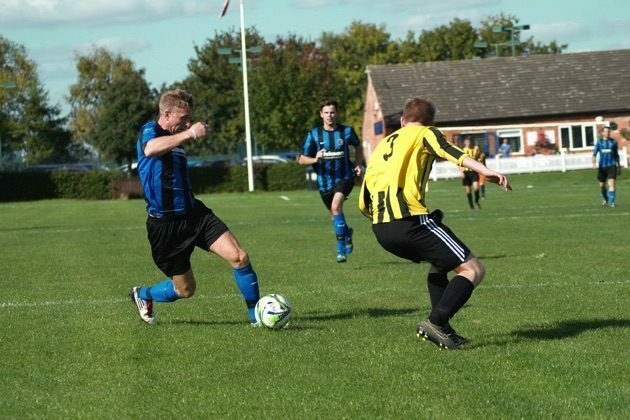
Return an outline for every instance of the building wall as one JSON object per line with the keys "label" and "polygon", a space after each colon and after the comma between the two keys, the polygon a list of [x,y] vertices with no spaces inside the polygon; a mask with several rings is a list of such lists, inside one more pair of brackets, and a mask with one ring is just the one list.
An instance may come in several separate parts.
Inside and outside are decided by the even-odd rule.
{"label": "building wall", "polygon": [[[377,95],[373,86],[370,74],[368,72],[368,83],[367,88],[361,137],[363,144],[363,155],[366,162],[368,162],[372,151],[381,140],[388,134],[386,124]],[[381,133],[379,133],[379,123],[383,129]]]}
{"label": "building wall", "polygon": [[[612,132],[612,136],[618,143],[620,148],[626,147],[630,150],[630,141],[624,139],[621,135],[621,129],[630,129],[630,112],[602,115],[601,113],[588,116],[556,118],[542,118],[537,121],[516,119],[507,123],[494,123],[490,121],[481,124],[477,123],[469,125],[438,125],[448,140],[457,145],[461,145],[464,135],[471,135],[490,156],[494,155],[503,135],[518,135],[521,147],[515,152],[515,156],[526,156],[536,154],[554,154],[561,148],[573,153],[592,153],[592,142],[598,138],[601,128],[613,122],[617,124],[617,129]],[[378,143],[398,127],[388,127],[369,73],[362,131],[363,151],[366,162],[369,162],[369,157]],[[584,139],[580,145],[578,141],[580,136],[589,140]],[[574,139],[567,142],[567,136]]]}

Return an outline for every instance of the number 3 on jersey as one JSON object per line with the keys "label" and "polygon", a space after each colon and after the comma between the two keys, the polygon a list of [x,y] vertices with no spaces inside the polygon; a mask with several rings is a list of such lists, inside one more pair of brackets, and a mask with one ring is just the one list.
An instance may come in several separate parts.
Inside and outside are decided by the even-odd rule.
{"label": "number 3 on jersey", "polygon": [[393,134],[387,138],[386,141],[390,145],[390,149],[389,153],[383,155],[383,159],[386,161],[393,156],[393,151],[394,143],[395,139],[400,135],[397,134]]}

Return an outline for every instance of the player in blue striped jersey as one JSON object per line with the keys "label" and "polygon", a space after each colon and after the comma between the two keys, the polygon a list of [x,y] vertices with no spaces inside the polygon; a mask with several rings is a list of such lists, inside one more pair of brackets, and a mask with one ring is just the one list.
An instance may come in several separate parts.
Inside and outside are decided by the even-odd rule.
{"label": "player in blue striped jersey", "polygon": [[[602,206],[610,205],[610,207],[615,207],[616,196],[615,183],[619,165],[619,158],[617,142],[610,137],[610,127],[604,127],[601,132],[602,136],[597,142],[594,147],[593,156],[593,167],[597,166],[597,155],[599,154],[598,172],[597,176],[601,193],[603,198],[602,202]],[[606,187],[606,182],[608,185],[608,190]]]}
{"label": "player in blue striped jersey", "polygon": [[[298,163],[305,165],[312,165],[313,169],[317,175],[318,186],[322,200],[331,214],[333,227],[337,241],[337,262],[342,263],[347,261],[347,255],[353,251],[352,235],[353,230],[347,225],[343,211],[344,200],[348,197],[354,186],[354,177],[361,174],[360,160],[361,160],[360,142],[352,127],[342,125],[337,123],[338,101],[328,98],[320,103],[320,115],[324,126],[312,128],[305,137],[302,152],[298,158]],[[355,148],[355,165],[350,160],[350,145]]]}
{"label": "player in blue striped jersey", "polygon": [[154,325],[157,321],[152,302],[172,302],[182,298],[192,298],[196,288],[196,283],[189,259],[195,247],[217,254],[232,266],[234,277],[247,305],[251,323],[256,324],[254,308],[259,298],[259,292],[257,276],[250,263],[248,254],[241,247],[236,238],[215,214],[193,195],[187,169],[187,159],[184,144],[205,136],[207,125],[201,122],[191,123],[193,99],[189,93],[179,89],[165,92],[161,97],[159,105],[160,111],[159,119],[145,124],[141,129],[137,142],[138,168],[146,200],[148,216],[146,224],[154,262],[168,278],[154,285],[146,287],[133,287],[129,294],[142,320]]}

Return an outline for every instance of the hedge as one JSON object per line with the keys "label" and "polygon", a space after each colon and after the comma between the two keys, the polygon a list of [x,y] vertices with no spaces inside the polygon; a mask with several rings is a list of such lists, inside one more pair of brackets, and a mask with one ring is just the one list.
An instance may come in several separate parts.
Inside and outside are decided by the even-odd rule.
{"label": "hedge", "polygon": [[[94,170],[87,172],[77,172],[59,171],[47,172],[43,171],[35,172],[0,172],[0,201],[20,201],[59,198],[88,199],[111,199],[113,193],[112,180],[123,178],[124,173]],[[211,167],[195,167],[189,168],[189,175],[195,194],[222,192],[240,192],[248,190],[248,179],[247,166],[240,166]],[[256,190],[280,191],[306,189],[307,185],[305,167],[292,162],[284,164],[254,164],[254,184]]]}

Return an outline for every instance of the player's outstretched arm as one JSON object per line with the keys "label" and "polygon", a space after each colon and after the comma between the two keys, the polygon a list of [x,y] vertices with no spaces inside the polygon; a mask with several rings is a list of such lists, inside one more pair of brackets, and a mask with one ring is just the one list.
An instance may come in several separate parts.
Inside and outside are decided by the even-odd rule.
{"label": "player's outstretched arm", "polygon": [[208,125],[198,121],[189,128],[178,133],[167,136],[158,137],[148,142],[144,150],[145,157],[155,157],[160,156],[183,144],[188,141],[204,137],[206,133]]}
{"label": "player's outstretched arm", "polygon": [[485,176],[488,181],[494,183],[503,187],[505,191],[511,191],[512,189],[511,185],[510,185],[506,176],[495,171],[491,170],[484,165],[478,162],[472,158],[467,156],[462,162],[462,166],[463,166]]}

